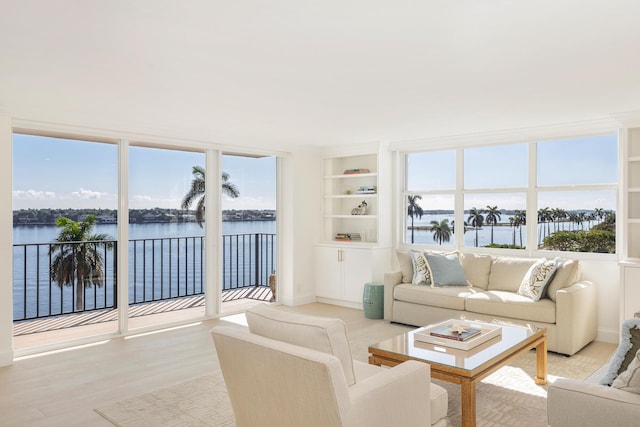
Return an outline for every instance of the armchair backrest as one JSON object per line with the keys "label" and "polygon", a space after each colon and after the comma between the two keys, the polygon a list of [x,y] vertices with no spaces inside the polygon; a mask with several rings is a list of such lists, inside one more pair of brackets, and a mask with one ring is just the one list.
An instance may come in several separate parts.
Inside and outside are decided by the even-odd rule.
{"label": "armchair backrest", "polygon": [[348,388],[345,380],[340,362],[335,356],[263,337],[232,327],[216,326],[211,332],[235,416],[237,426],[342,426],[344,415],[348,410],[350,404]]}
{"label": "armchair backrest", "polygon": [[250,332],[265,337],[331,354],[337,357],[341,363],[347,384],[352,386],[356,381],[346,323],[340,319],[316,316],[291,312],[269,304],[265,303],[253,306],[246,311],[247,322]]}

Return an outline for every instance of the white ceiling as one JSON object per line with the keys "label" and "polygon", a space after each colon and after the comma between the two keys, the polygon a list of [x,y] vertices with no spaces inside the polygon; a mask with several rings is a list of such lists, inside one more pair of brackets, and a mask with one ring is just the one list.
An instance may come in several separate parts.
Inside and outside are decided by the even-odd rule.
{"label": "white ceiling", "polygon": [[250,146],[327,146],[375,141],[398,141],[605,118],[619,112],[640,111],[640,0],[541,0],[413,0],[101,0],[0,0],[0,112],[17,118]]}

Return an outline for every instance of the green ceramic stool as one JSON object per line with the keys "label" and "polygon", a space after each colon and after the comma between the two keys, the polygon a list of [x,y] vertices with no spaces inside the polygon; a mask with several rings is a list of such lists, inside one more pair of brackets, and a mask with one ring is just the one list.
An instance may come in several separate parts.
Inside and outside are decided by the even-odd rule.
{"label": "green ceramic stool", "polygon": [[363,298],[363,304],[365,317],[371,319],[382,319],[384,316],[384,285],[380,283],[366,283],[364,287]]}

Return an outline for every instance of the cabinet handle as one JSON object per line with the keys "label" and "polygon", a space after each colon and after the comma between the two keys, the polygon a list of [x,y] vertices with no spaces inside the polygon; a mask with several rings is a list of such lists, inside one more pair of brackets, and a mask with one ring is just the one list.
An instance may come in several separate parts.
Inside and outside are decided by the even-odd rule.
{"label": "cabinet handle", "polygon": [[338,256],[337,260],[338,262],[342,262],[343,260],[343,253],[342,249],[338,249]]}

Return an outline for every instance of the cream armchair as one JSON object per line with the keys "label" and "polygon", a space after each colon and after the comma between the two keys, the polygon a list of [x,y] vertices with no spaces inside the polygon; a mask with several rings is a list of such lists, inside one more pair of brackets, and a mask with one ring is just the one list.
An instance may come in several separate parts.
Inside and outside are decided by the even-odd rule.
{"label": "cream armchair", "polygon": [[267,338],[237,328],[218,326],[211,331],[236,420],[236,425],[240,427],[303,426],[424,426],[430,424],[430,407],[428,403],[430,388],[430,370],[428,365],[418,362],[406,362],[348,387],[339,359],[333,355]]}
{"label": "cream armchair", "polygon": [[[261,304],[248,309],[246,315],[250,333],[222,330],[226,335],[235,332],[234,341],[222,341],[221,330],[216,328],[212,333],[234,409],[239,425],[362,425],[381,426],[396,425],[445,427],[448,404],[447,390],[430,382],[430,367],[425,364],[405,363],[391,369],[370,365],[352,359],[346,325],[342,320],[301,314],[280,309],[269,304]],[[261,381],[261,392],[246,391],[238,388],[252,389]],[[231,345],[239,347],[238,339],[244,342],[242,347],[230,352]],[[285,392],[276,387],[282,380]],[[302,358],[309,365],[301,368]],[[292,409],[292,402],[297,402],[294,407],[303,409]],[[259,357],[255,356],[257,351],[264,353]],[[339,370],[335,371],[334,366],[337,361]],[[309,378],[312,373],[321,377]],[[236,368],[231,374],[231,365]],[[240,364],[248,366],[240,369]]]}

